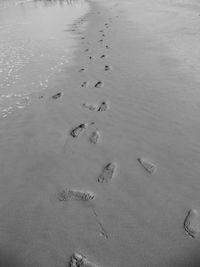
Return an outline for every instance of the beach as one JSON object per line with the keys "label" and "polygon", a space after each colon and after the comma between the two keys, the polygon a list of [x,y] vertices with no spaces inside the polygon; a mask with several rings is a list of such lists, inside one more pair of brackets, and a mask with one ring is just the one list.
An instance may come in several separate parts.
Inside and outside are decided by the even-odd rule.
{"label": "beach", "polygon": [[[30,86],[31,92],[14,85],[15,90],[2,90],[5,108],[0,119],[0,267],[30,267],[100,266],[105,267],[196,267],[200,265],[199,248],[200,223],[198,222],[200,177],[200,135],[199,68],[198,27],[200,9],[198,1],[181,1],[139,0],[125,1],[114,0],[108,1],[93,0],[85,2],[89,7],[66,27],[62,19],[59,29],[67,29],[69,43],[68,52],[61,53],[65,42],[59,42],[52,54],[53,58],[64,58],[60,68],[52,71],[47,88]],[[51,67],[50,61],[44,59],[41,68],[35,67],[36,71],[46,75],[46,66]],[[27,80],[21,79],[20,84],[31,84],[32,80],[22,71]],[[33,68],[32,62],[26,69]]]}

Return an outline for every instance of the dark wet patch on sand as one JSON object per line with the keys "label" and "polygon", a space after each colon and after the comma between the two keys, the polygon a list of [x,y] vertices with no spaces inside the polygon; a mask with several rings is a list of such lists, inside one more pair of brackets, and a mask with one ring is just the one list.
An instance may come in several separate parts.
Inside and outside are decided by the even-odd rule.
{"label": "dark wet patch on sand", "polygon": [[200,234],[200,211],[196,209],[191,209],[188,213],[185,219],[184,224],[184,228],[187,234],[192,237],[195,238],[197,238]]}
{"label": "dark wet patch on sand", "polygon": [[69,264],[69,267],[98,267],[98,266],[90,261],[83,255],[78,253],[74,253],[71,257]]}
{"label": "dark wet patch on sand", "polygon": [[139,158],[137,159],[138,161],[141,165],[148,173],[153,174],[156,170],[156,166],[148,160],[143,158]]}
{"label": "dark wet patch on sand", "polygon": [[116,171],[117,164],[115,162],[111,162],[107,164],[103,169],[101,173],[97,179],[97,182],[101,183],[108,182],[112,179]]}
{"label": "dark wet patch on sand", "polygon": [[88,125],[89,124],[83,123],[77,126],[71,130],[70,135],[75,138],[77,138],[85,129],[86,131],[86,129]]}
{"label": "dark wet patch on sand", "polygon": [[86,191],[74,190],[66,188],[67,189],[62,190],[58,195],[58,200],[61,201],[67,201],[74,200],[83,201],[87,201],[91,200],[95,198],[95,195],[91,192]]}
{"label": "dark wet patch on sand", "polygon": [[56,99],[55,100],[63,96],[63,94],[64,93],[61,92],[57,93],[53,95],[52,94],[52,99]]}

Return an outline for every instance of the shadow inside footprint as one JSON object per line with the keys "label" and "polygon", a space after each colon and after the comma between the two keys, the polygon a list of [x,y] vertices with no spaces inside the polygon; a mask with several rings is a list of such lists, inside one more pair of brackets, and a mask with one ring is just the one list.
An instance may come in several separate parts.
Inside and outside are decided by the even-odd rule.
{"label": "shadow inside footprint", "polygon": [[138,161],[141,165],[148,173],[153,174],[156,170],[156,166],[146,159],[142,158],[139,158],[137,159]]}
{"label": "shadow inside footprint", "polygon": [[86,71],[86,68],[83,68],[79,69],[79,72],[83,72]]}
{"label": "shadow inside footprint", "polygon": [[107,65],[105,65],[105,71],[111,70],[111,67]]}
{"label": "shadow inside footprint", "polygon": [[115,162],[111,162],[107,164],[103,169],[97,180],[97,182],[102,183],[110,181],[113,177],[115,173],[116,169],[117,166]]}
{"label": "shadow inside footprint", "polygon": [[99,88],[103,86],[103,82],[102,81],[98,81],[94,86],[95,88]]}
{"label": "shadow inside footprint", "polygon": [[108,57],[104,54],[100,56],[100,58],[104,58]]}
{"label": "shadow inside footprint", "polygon": [[71,130],[70,134],[73,138],[77,138],[83,131],[87,129],[88,124],[84,123],[81,124],[77,126]]}
{"label": "shadow inside footprint", "polygon": [[184,224],[184,228],[188,235],[194,238],[197,238],[200,234],[200,215],[199,210],[193,209],[191,209],[188,213],[185,219]]}
{"label": "shadow inside footprint", "polygon": [[105,101],[103,101],[100,105],[98,109],[97,110],[98,112],[105,111],[109,108],[109,106],[107,102]]}
{"label": "shadow inside footprint", "polygon": [[81,85],[81,87],[86,87],[90,84],[86,81],[84,81]]}
{"label": "shadow inside footprint", "polygon": [[61,97],[62,95],[63,97],[63,93],[61,92],[57,93],[52,96],[52,99],[57,99]]}
{"label": "shadow inside footprint", "polygon": [[67,201],[74,200],[83,201],[87,201],[91,200],[95,198],[95,195],[94,194],[90,192],[84,191],[72,190],[67,188],[63,190],[58,194],[58,200],[61,201]]}

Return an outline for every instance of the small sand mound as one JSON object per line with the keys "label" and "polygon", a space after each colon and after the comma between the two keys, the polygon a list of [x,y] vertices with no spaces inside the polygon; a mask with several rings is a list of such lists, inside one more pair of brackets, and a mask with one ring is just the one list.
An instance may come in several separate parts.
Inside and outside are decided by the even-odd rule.
{"label": "small sand mound", "polygon": [[191,209],[188,213],[184,222],[184,227],[187,234],[194,238],[197,238],[200,234],[200,211],[195,209]]}
{"label": "small sand mound", "polygon": [[101,183],[107,182],[112,179],[115,173],[117,165],[115,162],[111,162],[107,164],[103,169],[97,180],[100,184]]}
{"label": "small sand mound", "polygon": [[78,253],[74,253],[71,257],[70,264],[69,262],[69,267],[98,267],[97,265],[93,263],[88,260],[87,259],[86,257]]}
{"label": "small sand mound", "polygon": [[153,174],[156,170],[156,166],[146,159],[142,158],[138,158],[138,161],[141,165],[148,173]]}
{"label": "small sand mound", "polygon": [[74,190],[66,188],[67,189],[62,190],[58,195],[58,200],[61,201],[77,200],[80,201],[87,201],[91,200],[95,198],[95,195],[93,193],[85,191]]}
{"label": "small sand mound", "polygon": [[83,123],[77,126],[71,130],[70,135],[75,138],[76,138],[87,128],[87,124],[85,123]]}

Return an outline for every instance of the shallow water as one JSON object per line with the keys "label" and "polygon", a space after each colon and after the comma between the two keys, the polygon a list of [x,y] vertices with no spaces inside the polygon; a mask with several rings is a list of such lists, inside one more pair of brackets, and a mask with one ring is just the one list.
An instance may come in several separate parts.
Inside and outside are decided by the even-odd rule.
{"label": "shallow water", "polygon": [[[75,40],[69,30],[72,23],[80,17],[85,15],[89,8],[88,4],[82,0],[78,1],[46,1],[1,1],[0,4],[0,91],[0,110],[3,117],[10,113],[15,107],[22,106],[19,99],[34,92],[43,90],[49,87],[50,80],[60,72],[72,61],[72,57],[75,46]],[[84,25],[81,26],[84,30]]]}

